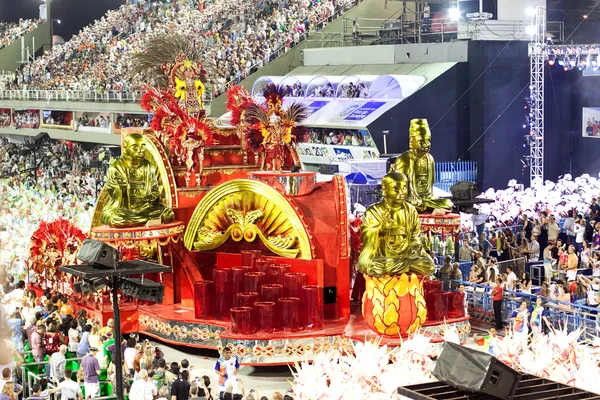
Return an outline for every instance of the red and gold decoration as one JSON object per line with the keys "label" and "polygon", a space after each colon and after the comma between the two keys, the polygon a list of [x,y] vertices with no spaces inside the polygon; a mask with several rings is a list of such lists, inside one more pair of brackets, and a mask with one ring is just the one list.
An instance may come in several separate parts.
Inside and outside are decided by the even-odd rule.
{"label": "red and gold decoration", "polygon": [[232,180],[212,190],[200,201],[191,218],[184,239],[185,246],[190,250],[205,251],[217,249],[230,240],[234,242],[253,242],[257,239],[267,249],[273,253],[284,257],[308,259],[312,258],[311,244],[301,211],[291,205],[292,200],[263,182],[251,180]]}
{"label": "red and gold decoration", "polygon": [[227,107],[232,113],[232,124],[237,125],[241,131],[244,139],[246,148],[251,151],[261,155],[261,170],[280,171],[288,169],[293,165],[300,165],[300,160],[296,148],[296,143],[301,143],[307,140],[308,132],[306,128],[299,125],[307,117],[307,109],[301,102],[290,103],[284,110],[285,88],[270,83],[262,91],[262,95],[265,99],[266,105],[260,104],[253,100],[244,89],[233,87],[228,93]]}
{"label": "red and gold decoration", "polygon": [[366,290],[363,297],[362,312],[368,327],[381,334],[392,336],[411,333],[416,331],[425,323],[427,312],[421,281],[422,277],[412,274],[404,274],[397,276],[386,276],[378,278],[365,275],[366,285]]}
{"label": "red and gold decoration", "polygon": [[66,275],[59,271],[58,267],[65,265],[73,265],[78,263],[76,256],[82,243],[86,236],[82,231],[67,220],[61,218],[51,222],[41,222],[39,227],[34,233],[31,238],[29,261],[29,267],[34,272],[33,276],[32,283],[39,285],[43,284],[52,286],[56,289],[62,289],[62,284],[67,281]]}
{"label": "red and gold decoration", "polygon": [[143,95],[141,105],[144,110],[154,114],[151,127],[160,136],[164,146],[170,150],[171,164],[176,165],[186,165],[186,186],[190,187],[192,174],[195,174],[195,186],[202,186],[204,155],[204,148],[215,144],[214,128],[205,116],[202,100],[205,88],[202,82],[205,78],[205,72],[199,59],[201,55],[189,40],[178,35],[168,35],[155,39],[144,53],[138,54],[134,60],[134,72],[140,77],[146,77],[156,84]]}

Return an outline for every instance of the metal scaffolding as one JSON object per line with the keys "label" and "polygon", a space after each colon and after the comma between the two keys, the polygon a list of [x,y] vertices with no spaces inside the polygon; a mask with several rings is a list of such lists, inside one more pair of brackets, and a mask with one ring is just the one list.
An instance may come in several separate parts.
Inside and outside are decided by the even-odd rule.
{"label": "metal scaffolding", "polygon": [[545,44],[546,21],[546,7],[538,6],[532,16],[532,38],[529,46],[530,68],[530,92],[531,100],[529,124],[531,138],[530,143],[530,184],[532,187],[543,183],[544,175],[544,69],[546,58]]}

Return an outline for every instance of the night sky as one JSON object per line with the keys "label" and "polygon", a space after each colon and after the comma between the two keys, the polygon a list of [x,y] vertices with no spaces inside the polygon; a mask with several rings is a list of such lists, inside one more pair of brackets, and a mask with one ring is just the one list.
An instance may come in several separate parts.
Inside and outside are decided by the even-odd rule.
{"label": "night sky", "polygon": [[[62,36],[65,40],[69,40],[73,34],[77,33],[85,26],[100,18],[110,9],[116,9],[121,5],[125,3],[125,0],[52,0],[52,18],[61,20],[61,25],[54,23],[54,34]],[[0,20],[5,21],[15,21],[21,18],[37,18],[39,15],[39,6],[43,2],[40,0],[0,0]]]}

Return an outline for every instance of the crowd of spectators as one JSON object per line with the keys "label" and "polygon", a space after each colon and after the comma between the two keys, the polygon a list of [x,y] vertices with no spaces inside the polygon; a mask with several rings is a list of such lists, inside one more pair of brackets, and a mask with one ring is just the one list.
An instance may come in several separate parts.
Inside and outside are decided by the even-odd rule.
{"label": "crowd of spectators", "polygon": [[150,121],[148,117],[144,116],[120,115],[116,121],[118,128],[124,128],[135,127],[142,128],[142,127],[146,128],[150,126]]}
{"label": "crowd of spectators", "polygon": [[109,128],[110,124],[110,118],[108,115],[104,116],[105,115],[99,115],[94,118],[85,114],[78,118],[78,125],[85,127],[99,127],[104,129]]}
{"label": "crowd of spectators", "polygon": [[[540,203],[535,209],[521,209],[512,219],[502,218],[506,227],[494,229],[497,220],[491,220],[490,215],[480,214],[473,217],[473,232],[463,235],[459,250],[459,260],[471,263],[470,275],[456,274],[451,255],[446,257],[446,261],[439,271],[440,278],[465,280],[472,284],[487,286],[492,299],[497,330],[504,327],[501,310],[502,304],[506,297],[520,294],[538,296],[537,305],[542,311],[548,308],[558,312],[571,312],[576,305],[598,308],[600,304],[600,206],[594,196],[589,202],[571,203],[568,211],[549,208],[550,202]],[[511,320],[514,326],[515,318],[520,318],[521,322],[529,323],[529,315],[522,317],[527,312],[531,313],[532,307],[528,302],[523,302],[521,309],[514,312]],[[534,264],[540,269],[541,277],[536,287],[531,276]],[[525,330],[540,326],[539,320],[537,325],[532,323]],[[567,202],[563,199],[557,203],[562,207]]]}
{"label": "crowd of spectators", "polygon": [[[345,98],[368,98],[368,90],[363,82],[359,82],[356,84],[353,82],[341,85],[341,92],[340,97]],[[312,90],[310,94],[313,97],[336,97],[336,91],[331,83],[329,82],[322,86],[316,85]]]}
{"label": "crowd of spectators", "polygon": [[44,123],[44,124],[51,125],[63,125],[63,116],[61,115],[56,115],[56,116],[51,113],[45,118]]}
{"label": "crowd of spectators", "polygon": [[[114,319],[109,319],[105,325],[94,319],[83,308],[75,315],[72,305],[74,297],[48,289],[42,291],[28,290],[24,281],[16,281],[3,271],[0,289],[5,329],[11,338],[3,341],[11,361],[1,366],[0,391],[13,400],[23,393],[24,398],[49,399],[52,394],[59,393],[62,399],[94,398],[103,395],[115,395],[116,379],[122,379],[125,395],[132,400],[172,399],[179,400],[195,399],[250,400],[269,399],[265,396],[260,397],[256,389],[247,390],[237,371],[241,366],[229,347],[224,348],[212,371],[195,366],[185,359],[179,361],[167,360],[165,354],[159,347],[155,347],[147,340],[142,340],[135,334],[119,338],[114,336]],[[27,387],[27,380],[22,376],[20,366],[25,362],[37,362],[42,380],[35,380],[31,387]],[[123,363],[123,377],[117,377],[114,363],[117,351],[121,352]],[[278,400],[290,400],[291,396],[275,392],[271,399]],[[211,375],[217,381],[211,386]]]}
{"label": "crowd of spectators", "polygon": [[22,127],[35,128],[39,128],[40,118],[39,111],[35,110],[34,111],[26,110],[13,110],[13,120],[16,128],[18,129]]}
{"label": "crowd of spectators", "polygon": [[366,146],[373,147],[375,146],[372,138],[367,131],[358,131],[339,129],[311,128],[309,135],[309,143],[334,145],[357,146]]}
{"label": "crowd of spectators", "polygon": [[[87,148],[72,142],[53,140],[49,140],[38,148],[36,152],[31,150],[31,143],[26,141],[22,144],[11,143],[5,138],[0,138],[0,176],[4,183],[39,190],[43,193],[48,190],[60,196],[63,200],[73,197],[77,198],[95,194],[96,188],[88,178],[90,174],[94,173],[94,181],[101,180],[101,173],[106,170],[110,157],[114,155],[109,148],[94,146]],[[97,165],[93,172],[91,168],[93,163]]]}
{"label": "crowd of spectators", "polygon": [[42,145],[34,152],[28,144],[13,144],[2,138],[0,144],[0,225],[6,229],[6,234],[1,238],[4,251],[0,251],[0,265],[12,265],[15,274],[23,273],[28,259],[30,238],[42,221],[51,222],[59,218],[67,219],[84,232],[89,232],[93,208],[97,195],[102,186],[109,159],[117,154],[112,154],[110,149],[95,146],[86,148],[73,143],[61,141],[50,141]]}
{"label": "crowd of spectators", "polygon": [[153,2],[138,1],[108,12],[99,20],[84,29],[63,45],[54,47],[51,51],[34,62],[20,67],[10,87],[16,89],[63,89],[99,92],[110,90],[132,92],[142,89],[147,82],[134,81],[128,75],[133,55],[143,50],[146,44],[158,35],[175,32],[191,38],[202,50],[208,83],[213,95],[222,93],[231,82],[237,82],[278,56],[280,52],[288,50],[306,37],[306,33],[319,29],[337,14],[352,7],[355,0],[293,0],[281,2],[270,0],[247,0],[241,1],[224,0],[204,3],[204,7],[201,11],[193,1]]}
{"label": "crowd of spectators", "polygon": [[40,25],[43,21],[39,20],[25,19],[21,19],[16,22],[6,22],[0,21],[0,50],[6,47],[26,34],[32,31]]}

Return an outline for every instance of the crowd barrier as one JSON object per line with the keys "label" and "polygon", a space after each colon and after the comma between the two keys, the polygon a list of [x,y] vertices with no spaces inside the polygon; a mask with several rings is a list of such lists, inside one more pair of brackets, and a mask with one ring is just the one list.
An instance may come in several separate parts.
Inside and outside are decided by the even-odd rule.
{"label": "crowd barrier", "polygon": [[458,161],[454,162],[435,162],[436,177],[437,181],[434,185],[436,187],[447,192],[450,192],[450,188],[455,184],[461,181],[477,182],[477,163],[474,161]]}
{"label": "crowd barrier", "polygon": [[[583,329],[580,341],[594,341],[598,335],[598,325],[597,320],[598,308],[545,298],[546,317],[554,329],[566,329],[570,332],[582,327]],[[468,310],[471,317],[489,323],[494,320],[492,305],[491,291],[489,286],[470,283],[467,281],[453,280],[454,285],[463,284],[467,293]],[[511,314],[520,307],[520,303],[524,300],[534,305],[538,296],[524,293],[505,290],[502,308],[502,318],[506,326],[509,322]]]}

